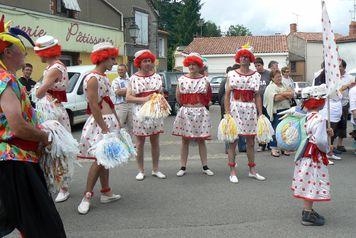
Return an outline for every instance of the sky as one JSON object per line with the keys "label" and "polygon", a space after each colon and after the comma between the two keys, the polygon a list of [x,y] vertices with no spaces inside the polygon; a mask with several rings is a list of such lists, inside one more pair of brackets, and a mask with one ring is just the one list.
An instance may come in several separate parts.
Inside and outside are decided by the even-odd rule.
{"label": "sky", "polygon": [[[201,11],[201,15],[204,20],[210,20],[221,27],[222,31],[226,31],[230,25],[241,24],[249,28],[253,35],[272,35],[276,33],[289,34],[289,27],[290,23],[297,23],[298,31],[309,32],[321,32],[321,0],[202,0],[203,5]],[[354,0],[326,0],[326,6],[334,31],[344,35],[348,35],[349,27],[351,20],[351,13],[349,12],[353,9]]]}

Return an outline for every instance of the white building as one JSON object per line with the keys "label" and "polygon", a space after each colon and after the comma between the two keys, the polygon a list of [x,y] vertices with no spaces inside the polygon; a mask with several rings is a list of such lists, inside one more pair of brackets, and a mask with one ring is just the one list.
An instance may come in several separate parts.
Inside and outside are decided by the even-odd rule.
{"label": "white building", "polygon": [[[188,72],[187,68],[183,66],[184,56],[192,52],[197,52],[207,59],[209,75],[221,75],[225,73],[227,67],[235,64],[234,57],[236,50],[244,44],[249,43],[254,49],[255,56],[260,57],[264,60],[265,68],[267,68],[268,64],[272,59],[278,62],[280,68],[288,64],[287,57],[288,59],[287,36],[285,35],[274,35],[270,36],[236,36],[214,37],[195,38],[183,51],[175,51],[175,69],[183,69],[184,72]],[[253,69],[255,67],[251,65]]]}

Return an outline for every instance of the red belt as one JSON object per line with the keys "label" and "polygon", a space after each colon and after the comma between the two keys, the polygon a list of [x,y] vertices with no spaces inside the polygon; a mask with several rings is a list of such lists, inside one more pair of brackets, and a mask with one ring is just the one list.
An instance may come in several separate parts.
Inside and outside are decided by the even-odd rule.
{"label": "red belt", "polygon": [[0,140],[0,142],[6,143],[17,147],[23,150],[28,151],[37,152],[39,146],[39,142],[30,141],[21,139],[16,137],[14,137],[10,139],[5,141],[4,140]]}
{"label": "red belt", "polygon": [[58,101],[59,102],[67,102],[67,100],[66,91],[59,91],[49,90],[47,91],[54,99],[55,97]]}
{"label": "red belt", "polygon": [[207,93],[193,93],[189,94],[181,94],[180,97],[180,102],[182,105],[186,105],[188,104],[193,105],[198,104],[202,104],[205,106],[207,106],[208,105],[210,100],[208,102],[207,96],[208,98]]}
{"label": "red belt", "polygon": [[[100,108],[101,110],[102,108],[102,104],[104,100],[107,104],[108,104],[111,109],[114,109],[115,108],[114,104],[109,96],[106,96],[102,98],[102,100],[98,103]],[[87,108],[86,113],[90,115],[92,114],[89,104],[87,104]]]}
{"label": "red belt", "polygon": [[314,162],[319,163],[320,163],[319,158],[318,160],[319,155],[321,156],[323,164],[326,165],[329,163],[327,158],[326,153],[323,152],[319,150],[319,148],[314,144],[310,142],[308,142],[306,149],[304,153],[303,157],[305,157],[313,159]]}
{"label": "red belt", "polygon": [[146,97],[155,93],[159,93],[159,91],[157,90],[153,91],[148,91],[140,93],[135,95],[137,97]]}
{"label": "red belt", "polygon": [[253,102],[254,98],[254,96],[255,92],[252,90],[244,90],[234,89],[233,92],[234,98],[235,100],[239,100],[243,102]]}

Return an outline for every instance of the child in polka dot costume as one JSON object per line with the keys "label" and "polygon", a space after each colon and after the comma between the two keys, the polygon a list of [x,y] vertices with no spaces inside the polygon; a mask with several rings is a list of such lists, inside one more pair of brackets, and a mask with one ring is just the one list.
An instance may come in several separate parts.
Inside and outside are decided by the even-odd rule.
{"label": "child in polka dot costume", "polygon": [[302,225],[323,225],[326,220],[312,209],[314,202],[330,201],[330,183],[328,169],[328,164],[329,162],[326,155],[329,150],[328,137],[333,134],[332,128],[328,129],[326,127],[326,121],[318,111],[324,107],[325,99],[321,96],[326,95],[326,91],[324,85],[320,85],[322,86],[310,87],[303,89],[302,95],[307,98],[303,103],[303,108],[309,111],[308,112],[304,128],[308,137],[308,141],[302,154],[301,159],[296,158],[295,167],[293,180],[291,188],[293,192],[294,197],[299,198],[304,200],[304,209],[302,213]]}
{"label": "child in polka dot costume", "polygon": [[181,158],[181,169],[178,171],[177,176],[182,176],[185,174],[189,147],[189,143],[194,140],[198,143],[201,160],[203,168],[203,173],[211,176],[215,174],[207,167],[207,150],[205,140],[210,139],[211,133],[211,121],[209,112],[206,108],[210,103],[212,94],[210,86],[207,78],[199,73],[199,72],[203,66],[203,59],[198,53],[190,53],[185,59],[183,63],[185,67],[189,68],[189,74],[181,76],[178,80],[178,85],[176,91],[176,96],[177,100],[182,106],[178,112],[173,125],[173,135],[182,137]]}

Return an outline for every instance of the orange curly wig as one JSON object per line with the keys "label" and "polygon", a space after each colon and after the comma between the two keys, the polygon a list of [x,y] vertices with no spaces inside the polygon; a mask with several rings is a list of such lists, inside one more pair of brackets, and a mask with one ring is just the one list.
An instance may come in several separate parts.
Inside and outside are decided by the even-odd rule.
{"label": "orange curly wig", "polygon": [[36,54],[41,57],[51,58],[53,57],[57,57],[61,55],[61,46],[58,44],[54,46],[46,49],[42,50],[35,51]]}
{"label": "orange curly wig", "polygon": [[202,68],[204,65],[203,60],[200,58],[196,56],[188,56],[184,59],[183,64],[186,68],[187,67],[191,64],[197,64],[199,68]]}
{"label": "orange curly wig", "polygon": [[118,48],[106,48],[108,49],[99,50],[92,53],[91,54],[91,62],[96,65],[106,60],[111,57],[118,57],[119,52],[118,49]]}
{"label": "orange curly wig", "polygon": [[236,63],[240,63],[240,57],[243,56],[247,56],[250,60],[251,63],[255,62],[255,60],[256,60],[254,55],[250,50],[244,49],[240,49],[242,50],[239,50],[236,54],[234,58]]}
{"label": "orange curly wig", "polygon": [[325,104],[325,100],[324,98],[318,99],[314,98],[310,98],[310,99],[305,100],[302,105],[305,108],[309,110],[314,110],[322,108]]}
{"label": "orange curly wig", "polygon": [[156,59],[155,55],[149,52],[145,52],[141,54],[141,55],[134,59],[134,65],[136,68],[140,68],[140,67],[142,60],[147,59],[151,59],[151,62],[154,63]]}

